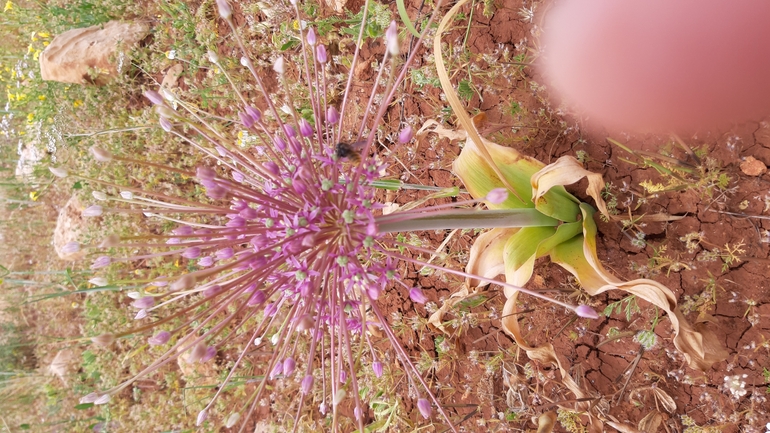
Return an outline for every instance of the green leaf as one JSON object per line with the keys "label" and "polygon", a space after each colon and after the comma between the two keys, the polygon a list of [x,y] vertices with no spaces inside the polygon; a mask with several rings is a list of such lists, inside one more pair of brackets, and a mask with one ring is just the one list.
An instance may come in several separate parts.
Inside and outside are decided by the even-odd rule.
{"label": "green leaf", "polygon": [[279,50],[282,51],[286,51],[298,45],[299,41],[295,39],[293,39],[289,41],[280,46]]}
{"label": "green leaf", "polygon": [[397,0],[397,8],[401,19],[404,25],[409,32],[415,37],[419,38],[420,34],[416,30],[413,25],[409,17],[405,7],[404,0]]}
{"label": "green leaf", "polygon": [[74,406],[74,409],[79,410],[83,410],[88,409],[94,406],[94,403],[90,402],[92,403],[84,403]]}
{"label": "green leaf", "polygon": [[458,86],[457,90],[458,94],[461,98],[469,100],[473,98],[475,92],[469,80],[461,80]]}

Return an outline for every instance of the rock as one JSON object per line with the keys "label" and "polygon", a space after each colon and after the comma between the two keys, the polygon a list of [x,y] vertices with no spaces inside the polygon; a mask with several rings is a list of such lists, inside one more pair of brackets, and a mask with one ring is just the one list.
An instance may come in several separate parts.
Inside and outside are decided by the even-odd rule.
{"label": "rock", "polygon": [[38,146],[39,144],[38,140],[34,140],[33,142],[25,144],[19,153],[19,157],[15,171],[16,176],[26,180],[32,177],[36,165],[42,160],[45,155],[45,151],[41,151]]}
{"label": "rock", "polygon": [[328,7],[332,8],[335,12],[340,13],[344,12],[346,7],[349,2],[349,0],[325,0],[324,2]]}
{"label": "rock", "polygon": [[752,156],[748,156],[740,165],[740,168],[743,173],[749,176],[759,176],[763,174],[767,171],[767,167],[763,162],[758,160]]}
{"label": "rock", "polygon": [[161,84],[161,89],[173,89],[178,87],[178,80],[181,75],[183,71],[183,65],[178,63],[168,69],[165,74]]}
{"label": "rock", "polygon": [[54,248],[60,259],[68,261],[74,261],[79,260],[85,257],[86,253],[82,248],[78,251],[73,253],[64,253],[62,250],[68,242],[77,241],[82,234],[87,222],[82,215],[84,208],[77,196],[72,196],[58,214],[56,227],[54,231],[53,242]]}
{"label": "rock", "polygon": [[129,64],[126,53],[148,34],[149,26],[145,23],[111,21],[101,25],[70,30],[57,36],[40,56],[41,77],[45,80],[79,84],[92,84],[103,85],[122,73],[125,66]]}

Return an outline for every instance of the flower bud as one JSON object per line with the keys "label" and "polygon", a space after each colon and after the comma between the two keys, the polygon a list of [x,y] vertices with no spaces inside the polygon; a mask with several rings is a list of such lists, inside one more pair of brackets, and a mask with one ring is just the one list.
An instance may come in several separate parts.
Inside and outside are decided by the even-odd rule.
{"label": "flower bud", "polygon": [[101,405],[105,404],[109,402],[111,398],[111,394],[103,394],[98,397],[93,403],[95,404],[93,405]]}
{"label": "flower bud", "polygon": [[315,46],[317,42],[317,38],[314,29],[311,27],[308,31],[306,38],[307,42],[310,46]]}
{"label": "flower bud", "polygon": [[225,426],[226,428],[230,428],[234,426],[239,420],[240,418],[240,414],[238,413],[234,413],[230,415],[229,415],[227,419],[226,418]]}
{"label": "flower bud", "polygon": [[301,180],[297,179],[292,182],[292,186],[294,190],[296,193],[301,195],[305,193],[307,189],[307,187],[305,183]]}
{"label": "flower bud", "polygon": [[215,51],[211,50],[210,49],[207,53],[208,58],[211,63],[216,64],[218,63],[219,59],[218,55]]}
{"label": "flower bud", "polygon": [[157,91],[151,90],[146,90],[148,91],[144,92],[144,96],[152,103],[159,106],[164,104],[164,100],[162,96]]}
{"label": "flower bud", "polygon": [[399,135],[398,139],[401,144],[405,144],[411,141],[414,135],[413,130],[411,126],[407,126],[399,132]]}
{"label": "flower bud", "polygon": [[206,409],[202,409],[197,416],[196,421],[196,426],[200,426],[207,418],[208,417],[208,413]]}
{"label": "flower bud", "polygon": [[206,355],[207,348],[202,342],[194,346],[186,358],[187,363],[191,363],[190,364],[198,362]]}
{"label": "flower bud", "polygon": [[340,117],[339,113],[335,107],[330,105],[327,109],[326,114],[326,118],[327,122],[333,125],[338,123],[340,119]]}
{"label": "flower bud", "polygon": [[252,294],[247,302],[247,306],[251,307],[263,304],[265,302],[266,298],[265,292],[261,290],[257,290]]}
{"label": "flower bud", "polygon": [[129,191],[121,191],[120,194],[121,197],[126,200],[132,200],[134,197],[133,192]]}
{"label": "flower bud", "polygon": [[214,346],[210,346],[205,349],[205,353],[204,354],[201,358],[199,362],[203,363],[207,362],[215,357],[217,352],[215,347]]}
{"label": "flower bud", "polygon": [[190,247],[186,249],[182,252],[181,256],[188,259],[194,259],[200,256],[201,252],[201,248],[196,246],[197,247]]}
{"label": "flower bud", "polygon": [[158,105],[160,106],[156,106],[156,111],[159,115],[159,116],[167,118],[174,118],[178,117],[177,113],[172,109],[166,106],[164,106]]}
{"label": "flower bud", "polygon": [[291,375],[295,369],[296,368],[296,364],[295,360],[291,357],[289,357],[284,360],[283,365],[283,375],[287,377]]}
{"label": "flower bud", "polygon": [[194,287],[196,283],[196,277],[191,274],[186,274],[172,283],[169,289],[173,292],[176,291],[186,290],[190,289]]}
{"label": "flower bud", "polygon": [[275,61],[273,67],[274,71],[278,73],[279,75],[283,75],[285,72],[285,61],[283,57],[279,56]]}
{"label": "flower bud", "polygon": [[218,11],[220,17],[226,20],[230,19],[232,15],[232,8],[226,0],[216,0]]}
{"label": "flower bud", "polygon": [[580,305],[575,308],[575,313],[580,317],[592,319],[598,319],[599,316],[594,309],[586,305]]}
{"label": "flower bud", "polygon": [[93,263],[90,268],[91,269],[93,270],[101,268],[108,266],[111,262],[111,258],[108,256],[99,256]]}
{"label": "flower bud", "polygon": [[115,340],[115,336],[110,333],[106,333],[95,337],[91,337],[91,341],[98,346],[106,347],[112,344]]}
{"label": "flower bud", "polygon": [[423,293],[421,289],[417,287],[413,287],[415,288],[410,289],[409,295],[411,300],[416,303],[422,304],[426,303],[428,299],[427,298]]}
{"label": "flower bud", "polygon": [[286,147],[286,142],[279,136],[275,136],[273,142],[278,150],[280,151],[284,151]]}
{"label": "flower bud", "polygon": [[164,116],[160,116],[159,119],[159,123],[161,127],[165,132],[169,132],[173,129],[173,125],[169,119],[170,118],[168,118]]}
{"label": "flower bud", "polygon": [[430,403],[427,399],[421,399],[423,398],[419,399],[417,403],[417,407],[421,414],[425,419],[429,419],[431,415],[432,411],[432,407]]}
{"label": "flower bud", "polygon": [[313,134],[313,129],[309,122],[303,118],[304,119],[300,119],[299,124],[300,132],[303,137],[311,137]]}
{"label": "flower bud", "polygon": [[372,364],[372,369],[376,377],[379,378],[382,376],[383,372],[383,366],[382,362],[378,361],[374,361]]}
{"label": "flower bud", "polygon": [[92,392],[81,398],[79,402],[82,404],[92,403],[94,402],[101,396],[100,393]]}
{"label": "flower bud", "polygon": [[171,333],[167,331],[160,331],[153,336],[148,339],[148,344],[152,346],[157,346],[166,344],[170,339]]}
{"label": "flower bud", "polygon": [[280,374],[282,373],[283,369],[283,363],[277,361],[269,376],[270,380],[275,378]]}
{"label": "flower bud", "polygon": [[91,284],[95,286],[100,287],[105,286],[109,284],[107,279],[102,277],[96,277],[89,280],[87,281]]}
{"label": "flower bud", "polygon": [[312,375],[308,374],[302,379],[301,384],[301,393],[307,395],[311,391],[314,381],[314,379]]}
{"label": "flower bud", "polygon": [[63,246],[61,251],[65,254],[69,254],[77,252],[80,250],[80,246],[79,242],[73,241],[67,243]]}
{"label": "flower bud", "polygon": [[202,166],[198,166],[196,169],[196,176],[199,180],[204,181],[209,181],[213,180],[216,176],[216,171],[210,167]]}
{"label": "flower bud", "polygon": [[153,296],[146,296],[139,299],[135,300],[132,304],[133,307],[139,309],[144,309],[152,307],[155,303],[155,300]]}
{"label": "flower bud", "polygon": [[399,55],[400,50],[399,48],[398,35],[398,31],[397,26],[395,21],[391,21],[391,23],[386,32],[385,38],[386,38],[387,49],[390,55],[395,56]]}
{"label": "flower bud", "polygon": [[92,205],[87,208],[82,212],[82,216],[85,217],[97,217],[102,215],[103,211],[103,210],[102,206],[96,205]]}
{"label": "flower bud", "polygon": [[250,128],[254,124],[254,120],[251,116],[244,112],[239,112],[238,114],[241,121],[246,128]]}
{"label": "flower bud", "polygon": [[261,120],[262,114],[260,110],[254,107],[250,106],[246,106],[245,109],[246,113],[256,122],[258,122]]}
{"label": "flower bud", "polygon": [[328,56],[327,51],[324,45],[318,45],[316,48],[316,56],[319,62],[319,63],[324,64],[328,61]]}
{"label": "flower bud", "polygon": [[219,250],[215,253],[218,260],[225,260],[230,258],[233,257],[234,253],[233,248],[229,247],[222,249]]}
{"label": "flower bud", "polygon": [[57,177],[62,178],[64,178],[68,176],[68,172],[66,169],[58,167],[50,167],[49,165],[49,171]]}
{"label": "flower bud", "polygon": [[96,191],[92,191],[92,195],[96,200],[103,201],[107,200],[107,194],[102,191],[98,191],[94,190]]}
{"label": "flower bud", "polygon": [[100,162],[107,162],[111,161],[113,157],[110,152],[100,147],[96,146],[92,146],[90,149],[95,159]]}

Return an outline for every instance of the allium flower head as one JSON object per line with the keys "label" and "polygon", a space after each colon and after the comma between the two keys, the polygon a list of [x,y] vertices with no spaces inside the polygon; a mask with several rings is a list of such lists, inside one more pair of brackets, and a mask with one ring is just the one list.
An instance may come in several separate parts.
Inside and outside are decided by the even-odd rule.
{"label": "allium flower head", "polygon": [[[354,77],[350,75],[341,102],[334,104],[326,93],[332,79],[322,36],[299,25],[300,48],[274,57],[273,71],[284,92],[269,94],[234,27],[232,34],[244,53],[241,61],[253,78],[259,97],[232,88],[242,105],[232,113],[233,123],[257,139],[253,147],[242,147],[179,100],[177,112],[155,91],[145,92],[162,117],[163,128],[213,161],[189,171],[173,168],[167,170],[193,178],[204,188],[206,197],[198,201],[122,186],[120,202],[128,212],[141,212],[146,218],[176,224],[168,233],[111,240],[102,246],[131,252],[125,257],[99,256],[91,268],[100,269],[115,261],[172,258],[188,262],[185,273],[155,278],[136,294],[132,306],[140,309],[138,331],[147,332],[146,341],[164,354],[134,378],[100,395],[114,395],[138,379],[179,358],[188,363],[203,363],[215,359],[224,349],[241,348],[229,372],[197,419],[199,425],[206,420],[247,355],[262,379],[240,409],[226,417],[226,426],[248,418],[270,390],[269,381],[281,381],[298,387],[295,424],[307,399],[325,415],[330,406],[335,417],[342,400],[352,399],[357,426],[363,431],[366,405],[361,400],[357,367],[370,364],[377,378],[384,372],[369,337],[369,329],[380,327],[410,377],[409,384],[431,399],[420,399],[417,404],[422,417],[430,418],[433,404],[449,426],[451,421],[399,342],[376,301],[387,289],[400,289],[418,304],[428,300],[421,290],[401,280],[396,264],[403,260],[434,268],[439,267],[398,253],[403,246],[390,232],[435,228],[434,216],[448,208],[444,205],[382,216],[373,185],[386,173],[387,164],[374,154],[372,145],[381,122],[422,42],[415,41],[406,60],[401,59],[395,22],[387,30],[386,50],[379,75],[394,71],[384,86],[376,83],[357,129],[345,116]],[[306,111],[294,100],[288,82],[302,76]],[[216,0],[220,15],[233,27],[231,6],[224,0]],[[357,159],[339,153],[341,142],[355,142]],[[172,316],[182,323],[166,330],[170,317],[163,317],[161,310],[177,304]],[[394,135],[404,144],[413,138],[413,130],[409,127]],[[137,162],[111,154],[109,159],[94,151],[99,160]],[[109,345],[116,336],[97,336],[96,343]],[[85,214],[98,215],[104,210],[94,205]],[[355,70],[361,36],[349,70]],[[467,211],[456,228],[466,227]],[[216,53],[210,53],[211,60],[223,66]],[[482,200],[462,201],[462,205],[479,204]],[[298,22],[302,22],[298,7],[294,7]]]}

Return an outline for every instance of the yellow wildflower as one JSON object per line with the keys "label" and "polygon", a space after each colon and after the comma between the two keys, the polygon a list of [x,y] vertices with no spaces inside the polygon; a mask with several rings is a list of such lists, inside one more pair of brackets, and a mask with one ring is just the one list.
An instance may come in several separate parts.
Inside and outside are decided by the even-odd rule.
{"label": "yellow wildflower", "polygon": [[41,55],[41,51],[40,49],[36,49],[33,55],[33,60],[37,61],[38,60],[40,53]]}
{"label": "yellow wildflower", "polygon": [[32,201],[37,201],[40,195],[39,191],[31,191],[29,194],[29,196]]}
{"label": "yellow wildflower", "polygon": [[50,36],[51,35],[47,32],[42,32],[38,33],[38,36],[42,38],[49,38]]}
{"label": "yellow wildflower", "polygon": [[7,0],[7,1],[4,8],[3,12],[6,12],[13,9],[13,4],[11,0]]}
{"label": "yellow wildflower", "polygon": [[34,120],[34,116],[35,117],[33,112],[30,112],[27,116],[27,120],[28,122],[32,122]]}
{"label": "yellow wildflower", "polygon": [[38,99],[42,101],[46,100],[46,95],[40,95],[39,94]]}
{"label": "yellow wildflower", "polygon": [[79,99],[78,99],[73,102],[73,107],[76,108],[77,108],[83,105],[83,101]]}

